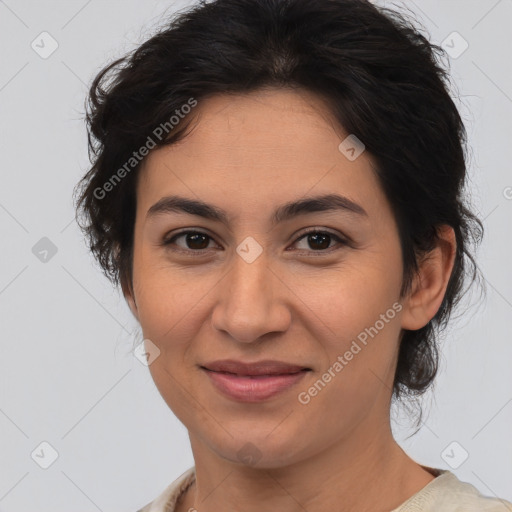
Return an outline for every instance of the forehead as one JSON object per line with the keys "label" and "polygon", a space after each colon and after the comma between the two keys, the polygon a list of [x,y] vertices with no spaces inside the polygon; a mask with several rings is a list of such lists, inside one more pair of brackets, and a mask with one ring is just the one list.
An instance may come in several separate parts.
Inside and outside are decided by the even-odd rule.
{"label": "forehead", "polygon": [[279,161],[290,158],[290,152],[298,153],[305,143],[311,149],[312,144],[318,147],[317,155],[329,146],[328,133],[336,139],[344,135],[341,129],[337,128],[338,134],[333,133],[335,123],[327,107],[321,99],[305,91],[284,89],[270,89],[243,95],[220,95],[214,96],[200,103],[195,113],[200,117],[194,129],[195,137],[179,142],[192,150],[199,147],[214,150],[217,157],[225,157],[232,160],[244,154],[248,156],[268,152]]}
{"label": "forehead", "polygon": [[138,203],[145,211],[165,194],[179,194],[210,201],[220,200],[226,210],[244,205],[260,209],[271,203],[282,203],[284,198],[288,200],[310,195],[341,193],[357,202],[382,201],[381,193],[375,176],[371,157],[364,152],[351,162],[338,147],[348,135],[335,120],[323,100],[306,91],[276,90],[271,89],[243,95],[217,95],[202,101],[195,107],[190,132],[184,139],[169,146],[152,151],[144,161],[138,188]]}

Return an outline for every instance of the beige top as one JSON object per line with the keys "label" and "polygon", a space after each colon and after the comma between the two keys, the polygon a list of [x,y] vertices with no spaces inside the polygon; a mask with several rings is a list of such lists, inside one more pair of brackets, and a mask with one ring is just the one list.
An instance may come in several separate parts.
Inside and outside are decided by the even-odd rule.
{"label": "beige top", "polygon": [[[392,512],[512,512],[512,503],[498,498],[492,498],[484,496],[472,485],[461,481],[451,471],[429,468],[425,468],[430,470],[438,476]],[[168,486],[156,499],[149,503],[137,512],[175,512],[175,506],[179,498],[195,480],[195,466],[189,469]]]}

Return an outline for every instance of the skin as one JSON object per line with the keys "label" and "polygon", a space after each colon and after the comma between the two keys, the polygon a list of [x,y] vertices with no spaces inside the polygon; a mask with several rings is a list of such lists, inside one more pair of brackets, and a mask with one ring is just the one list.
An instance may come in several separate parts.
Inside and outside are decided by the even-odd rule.
{"label": "skin", "polygon": [[[433,475],[406,455],[393,438],[390,426],[390,402],[401,329],[420,329],[434,316],[442,301],[454,262],[455,242],[452,228],[443,227],[437,248],[423,261],[408,297],[400,298],[402,263],[397,227],[389,205],[374,174],[372,158],[366,151],[352,162],[337,148],[347,135],[330,116],[327,106],[317,97],[304,91],[268,89],[245,95],[217,95],[199,103],[194,112],[199,115],[190,134],[179,143],[149,153],[138,180],[133,263],[133,291],[124,283],[125,296],[144,333],[161,351],[149,368],[156,385],[166,403],[188,430],[198,477],[177,506],[178,512],[194,507],[198,512],[279,510],[285,512],[333,510],[354,511],[390,511],[433,480]],[[275,359],[312,368],[298,385],[262,403],[238,403],[218,393],[199,364],[227,358],[248,361]],[[367,217],[340,211],[307,213],[272,226],[269,213],[286,202],[329,193],[341,193],[364,208]],[[357,335],[372,325],[395,303],[401,304],[402,309],[306,406],[298,401],[297,394],[309,388],[346,352]],[[173,194],[204,201],[226,210],[230,222],[226,224],[185,213],[167,213],[147,218],[148,209],[162,197]],[[302,233],[308,227],[351,238],[351,245],[344,245],[331,238],[322,254]],[[193,228],[208,234],[202,254],[183,236],[168,247],[161,242],[183,228]],[[258,241],[263,253],[249,264],[235,250],[248,235]],[[242,461],[236,453],[249,442],[256,448],[255,464]]]}

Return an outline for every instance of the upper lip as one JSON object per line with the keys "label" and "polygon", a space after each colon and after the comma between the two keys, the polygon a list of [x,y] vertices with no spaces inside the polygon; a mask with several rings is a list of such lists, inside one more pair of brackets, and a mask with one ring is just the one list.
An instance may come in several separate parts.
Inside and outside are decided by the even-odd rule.
{"label": "upper lip", "polygon": [[225,372],[240,375],[254,376],[263,375],[275,375],[296,373],[305,370],[312,370],[302,365],[292,364],[280,361],[270,360],[265,360],[249,363],[233,360],[219,360],[200,365],[205,369],[217,372]]}

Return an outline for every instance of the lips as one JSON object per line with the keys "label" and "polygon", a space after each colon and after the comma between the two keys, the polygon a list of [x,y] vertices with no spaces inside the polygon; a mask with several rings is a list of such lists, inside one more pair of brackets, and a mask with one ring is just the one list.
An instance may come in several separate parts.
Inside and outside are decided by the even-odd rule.
{"label": "lips", "polygon": [[286,362],[267,360],[252,363],[248,363],[232,360],[221,360],[204,364],[202,368],[216,372],[228,373],[241,376],[283,375],[292,374],[311,369],[304,366],[286,363]]}
{"label": "lips", "polygon": [[267,400],[284,392],[300,382],[311,369],[303,366],[277,361],[261,361],[253,363],[246,363],[230,360],[224,360],[207,363],[201,366],[216,390],[220,392],[223,396],[235,401],[253,403]]}

